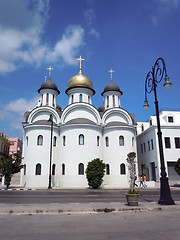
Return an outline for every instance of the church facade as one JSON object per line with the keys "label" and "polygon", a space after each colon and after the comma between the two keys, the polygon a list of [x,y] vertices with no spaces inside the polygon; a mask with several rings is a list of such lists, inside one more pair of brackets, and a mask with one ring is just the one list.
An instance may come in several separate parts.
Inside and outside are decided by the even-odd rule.
{"label": "church facade", "polygon": [[110,82],[104,89],[102,93],[103,105],[97,109],[92,104],[92,99],[95,92],[92,81],[81,72],[81,61],[83,60],[80,56],[80,68],[78,74],[70,78],[66,92],[68,99],[68,105],[62,110],[57,103],[57,98],[60,93],[56,85],[51,79],[51,66],[49,69],[49,79],[43,83],[38,91],[40,95],[40,101],[34,109],[29,111],[24,114],[23,126],[24,130],[23,143],[23,160],[24,168],[21,173],[21,186],[28,188],[47,188],[49,183],[49,174],[51,177],[51,184],[53,188],[87,188],[88,184],[85,172],[88,163],[96,158],[100,158],[106,165],[106,171],[102,187],[107,188],[120,188],[129,186],[129,179],[128,168],[126,159],[129,152],[136,152],[136,123],[135,116],[129,113],[121,107],[121,99],[122,93],[119,87],[112,81],[112,69],[110,70],[111,74],[111,78]]}

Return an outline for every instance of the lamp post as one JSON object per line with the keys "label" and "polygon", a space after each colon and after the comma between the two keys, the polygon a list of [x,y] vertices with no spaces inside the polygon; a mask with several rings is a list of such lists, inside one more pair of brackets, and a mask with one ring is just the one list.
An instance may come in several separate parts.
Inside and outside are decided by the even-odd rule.
{"label": "lamp post", "polygon": [[50,117],[48,121],[52,122],[51,123],[51,133],[50,148],[50,159],[49,174],[49,182],[48,189],[49,189],[53,188],[51,186],[51,167],[52,163],[51,165],[52,159],[52,147],[53,133],[53,118],[51,113],[50,116]]}
{"label": "lamp post", "polygon": [[146,78],[145,85],[145,97],[144,106],[143,106],[146,111],[149,109],[149,106],[147,98],[147,93],[150,94],[153,90],[154,92],[155,104],[156,114],[158,133],[157,131],[159,147],[160,161],[161,167],[160,188],[160,198],[158,202],[158,204],[167,205],[173,205],[175,204],[171,196],[171,194],[168,180],[165,167],[164,157],[162,139],[162,134],[161,130],[159,114],[159,110],[157,98],[157,94],[156,87],[157,89],[157,84],[161,82],[164,76],[165,76],[164,81],[165,79],[164,87],[168,90],[170,89],[172,84],[169,80],[169,76],[168,78],[167,73],[165,62],[164,59],[160,57],[156,61],[153,67],[152,66],[152,71],[149,71]]}

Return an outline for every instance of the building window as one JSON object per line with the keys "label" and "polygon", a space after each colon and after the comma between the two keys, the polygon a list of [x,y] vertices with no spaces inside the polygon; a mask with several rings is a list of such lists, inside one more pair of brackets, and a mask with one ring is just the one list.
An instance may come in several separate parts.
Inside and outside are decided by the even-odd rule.
{"label": "building window", "polygon": [[173,123],[174,121],[172,116],[168,116],[168,122]]}
{"label": "building window", "polygon": [[52,166],[52,175],[55,175],[55,171],[56,165],[54,163]]}
{"label": "building window", "polygon": [[100,144],[100,138],[101,137],[97,136],[97,146],[101,145]]}
{"label": "building window", "polygon": [[134,143],[135,141],[134,137],[132,137],[132,147],[134,147]]}
{"label": "building window", "polygon": [[146,152],[146,146],[144,142],[143,144],[144,148],[144,152]]}
{"label": "building window", "polygon": [[48,105],[49,101],[49,94],[47,92],[46,97],[46,105]]}
{"label": "building window", "polygon": [[67,145],[66,144],[66,136],[63,136],[63,146]]}
{"label": "building window", "polygon": [[105,138],[106,146],[107,147],[109,147],[109,138],[107,137]]}
{"label": "building window", "polygon": [[152,120],[151,118],[149,122],[150,126],[152,126]]}
{"label": "building window", "polygon": [[55,96],[53,94],[53,106],[55,106]]}
{"label": "building window", "polygon": [[57,137],[55,136],[54,135],[53,142],[53,146],[56,146],[57,141]]}
{"label": "building window", "polygon": [[173,138],[175,139],[175,148],[180,148],[180,138],[178,137]]}
{"label": "building window", "polygon": [[142,133],[144,130],[144,125],[142,123],[141,127]]}
{"label": "building window", "polygon": [[28,135],[26,138],[26,146],[28,146]]}
{"label": "building window", "polygon": [[121,136],[119,138],[119,146],[124,146],[124,138],[125,137]]}
{"label": "building window", "polygon": [[81,134],[79,136],[79,145],[84,145],[84,136],[85,135]]}
{"label": "building window", "polygon": [[36,166],[35,176],[36,175],[41,175],[41,164],[38,163]]}
{"label": "building window", "polygon": [[150,152],[150,141],[148,141],[148,149]]}
{"label": "building window", "polygon": [[75,102],[74,101],[74,96],[72,94],[71,99],[71,103]]}
{"label": "building window", "polygon": [[106,175],[110,175],[110,168],[109,164],[106,164]]}
{"label": "building window", "polygon": [[121,175],[125,175],[126,173],[126,168],[124,163],[123,162],[120,166],[120,173]]}
{"label": "building window", "polygon": [[37,145],[43,145],[43,136],[41,135],[39,135],[37,139]]}
{"label": "building window", "polygon": [[79,97],[79,102],[82,102],[82,94],[80,94]]}
{"label": "building window", "polygon": [[118,97],[118,104],[120,108],[120,97]]}
{"label": "building window", "polygon": [[65,175],[65,164],[63,162],[62,167],[62,175]]}
{"label": "building window", "polygon": [[26,175],[26,165],[25,163],[23,167],[24,171],[24,175]]}
{"label": "building window", "polygon": [[78,175],[84,175],[84,164],[82,163],[81,162],[78,166]]}
{"label": "building window", "polygon": [[113,94],[113,107],[115,107],[115,96]]}
{"label": "building window", "polygon": [[154,147],[153,138],[152,140],[151,138],[151,148],[153,151]]}
{"label": "building window", "polygon": [[143,145],[141,143],[141,152],[143,155]]}
{"label": "building window", "polygon": [[88,103],[90,104],[91,103],[91,99],[89,95],[88,96]]}
{"label": "building window", "polygon": [[165,144],[165,148],[171,148],[170,139],[170,137],[166,137],[164,138]]}
{"label": "building window", "polygon": [[107,96],[107,109],[109,106],[109,96]]}

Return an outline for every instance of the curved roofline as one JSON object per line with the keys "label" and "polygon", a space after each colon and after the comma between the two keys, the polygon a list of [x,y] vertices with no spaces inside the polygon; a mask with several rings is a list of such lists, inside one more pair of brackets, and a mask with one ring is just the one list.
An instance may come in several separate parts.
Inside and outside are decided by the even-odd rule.
{"label": "curved roofline", "polygon": [[93,96],[95,94],[95,90],[91,88],[82,86],[74,86],[76,87],[71,87],[66,89],[65,92],[68,96],[67,92],[71,89],[78,88],[85,88],[91,90],[93,92]]}

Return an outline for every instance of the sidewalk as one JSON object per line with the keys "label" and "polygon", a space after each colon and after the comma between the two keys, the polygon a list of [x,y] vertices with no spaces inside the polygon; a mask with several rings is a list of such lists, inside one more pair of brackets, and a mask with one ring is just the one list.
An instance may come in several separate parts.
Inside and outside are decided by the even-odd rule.
{"label": "sidewalk", "polygon": [[156,202],[152,202],[148,203],[141,202],[140,201],[138,206],[128,206],[127,204],[123,203],[114,202],[110,203],[74,203],[60,204],[56,203],[50,204],[20,204],[22,205],[16,204],[0,204],[0,214],[75,214],[90,213],[88,214],[96,213],[123,212],[132,211],[136,212],[149,211],[180,211],[180,201],[176,201],[176,205],[160,205]]}

